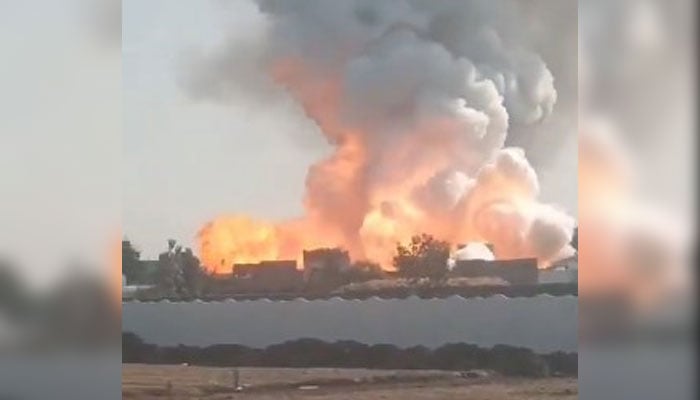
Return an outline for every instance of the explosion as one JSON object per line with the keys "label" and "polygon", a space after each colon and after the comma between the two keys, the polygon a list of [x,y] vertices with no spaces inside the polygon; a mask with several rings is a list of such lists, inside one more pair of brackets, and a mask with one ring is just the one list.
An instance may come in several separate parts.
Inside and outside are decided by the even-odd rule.
{"label": "explosion", "polygon": [[[228,271],[232,264],[282,258],[300,259],[303,248],[340,246],[348,250],[353,259],[371,259],[390,269],[396,242],[404,242],[417,233],[426,233],[455,244],[476,241],[493,243],[497,258],[537,257],[542,266],[569,254],[574,220],[556,207],[539,203],[539,180],[522,149],[505,147],[509,125],[529,126],[538,124],[551,114],[557,97],[552,74],[539,56],[517,45],[518,33],[510,32],[517,13],[510,2],[494,6],[488,1],[451,2],[373,1],[260,1],[258,6],[269,22],[262,44],[264,50],[260,60],[271,81],[298,102],[335,148],[331,155],[310,167],[306,178],[305,215],[296,220],[279,222],[256,221],[244,216],[224,216],[207,223],[198,234],[203,264],[216,271]],[[221,70],[222,60],[231,59],[231,48],[200,61],[187,85],[200,95],[241,77]]]}

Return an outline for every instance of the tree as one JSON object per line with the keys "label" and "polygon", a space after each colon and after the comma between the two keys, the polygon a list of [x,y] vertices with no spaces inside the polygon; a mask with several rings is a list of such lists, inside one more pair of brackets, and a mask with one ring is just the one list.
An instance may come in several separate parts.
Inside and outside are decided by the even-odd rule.
{"label": "tree", "polygon": [[351,267],[344,272],[344,283],[348,283],[365,282],[371,280],[384,278],[384,273],[379,264],[368,261],[357,261],[352,264]]}
{"label": "tree", "polygon": [[200,260],[196,257],[191,249],[188,248],[180,254],[181,260],[182,274],[185,286],[189,295],[193,296],[197,296],[201,295],[203,285],[205,276],[205,271],[201,265]]}
{"label": "tree", "polygon": [[140,263],[140,252],[136,249],[133,246],[129,240],[122,240],[122,273],[125,277],[128,283],[132,283],[138,280],[141,272]]}
{"label": "tree", "polygon": [[393,260],[394,266],[402,276],[409,278],[427,277],[431,279],[440,279],[444,277],[447,272],[447,261],[449,257],[450,250],[450,246],[448,242],[436,240],[433,236],[425,234],[413,236],[408,245],[397,243],[397,253]]}
{"label": "tree", "polygon": [[182,270],[177,259],[178,258],[177,254],[181,251],[180,247],[176,245],[176,241],[172,239],[168,239],[168,250],[160,254],[158,260],[158,286],[166,295],[171,296],[175,295],[182,296],[184,289],[184,281],[182,275]]}
{"label": "tree", "polygon": [[158,285],[163,292],[167,295],[174,295],[180,297],[190,297],[200,295],[202,284],[202,279],[205,275],[199,260],[189,248],[184,250],[175,240],[171,239],[168,242],[168,250],[159,255],[158,266]]}

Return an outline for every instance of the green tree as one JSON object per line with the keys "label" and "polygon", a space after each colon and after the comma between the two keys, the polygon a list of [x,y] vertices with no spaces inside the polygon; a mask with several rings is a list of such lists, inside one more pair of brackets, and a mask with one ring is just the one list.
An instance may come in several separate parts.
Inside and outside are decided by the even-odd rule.
{"label": "green tree", "polygon": [[344,283],[350,283],[365,282],[371,280],[384,278],[384,273],[379,264],[369,261],[362,260],[354,262],[349,269],[348,269],[343,273],[344,279]]}
{"label": "green tree", "polygon": [[184,287],[181,269],[177,261],[177,254],[180,250],[180,247],[176,245],[176,241],[172,239],[168,239],[168,250],[158,255],[158,271],[157,284],[160,290],[167,296],[181,296]]}
{"label": "green tree", "polygon": [[140,277],[141,270],[140,266],[140,253],[128,239],[122,241],[122,274],[126,277],[127,283],[132,283],[137,282]]}
{"label": "green tree", "polygon": [[175,240],[171,239],[168,242],[168,250],[159,255],[158,264],[158,285],[162,292],[168,296],[187,297],[197,296],[201,294],[202,285],[205,274],[199,260],[189,248],[183,250],[182,246],[178,245]]}
{"label": "green tree", "polygon": [[180,264],[182,268],[182,273],[184,284],[189,295],[192,296],[197,296],[201,295],[206,275],[205,271],[201,264],[199,259],[195,256],[193,252],[190,248],[186,248],[185,251],[180,253]]}
{"label": "green tree", "polygon": [[411,241],[406,245],[398,243],[393,262],[394,267],[398,270],[400,275],[409,278],[413,278],[426,277],[432,279],[442,279],[446,274],[448,269],[447,264],[450,251],[450,245],[448,242],[437,240],[433,236],[425,234],[421,234],[412,237]]}

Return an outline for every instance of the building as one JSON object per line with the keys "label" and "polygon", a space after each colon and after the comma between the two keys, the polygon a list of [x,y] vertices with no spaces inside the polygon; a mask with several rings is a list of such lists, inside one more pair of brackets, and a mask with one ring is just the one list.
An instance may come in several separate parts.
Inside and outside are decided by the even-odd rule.
{"label": "building", "polygon": [[309,281],[313,275],[322,270],[332,270],[341,271],[350,268],[351,264],[349,255],[347,251],[337,248],[319,248],[321,249],[307,250],[303,250],[304,280]]}
{"label": "building", "polygon": [[269,275],[285,275],[296,274],[298,271],[296,261],[292,260],[270,260],[257,263],[249,263],[235,264],[233,267],[233,277],[237,279],[256,279],[263,278]]}
{"label": "building", "polygon": [[565,283],[576,283],[578,279],[578,263],[577,256],[573,256],[556,262],[551,266],[539,271],[539,276],[538,280],[540,284]]}
{"label": "building", "polygon": [[293,291],[298,289],[301,285],[303,280],[302,273],[297,268],[297,264],[295,260],[272,260],[257,263],[237,264],[233,265],[233,272],[232,277],[236,282],[237,287],[243,291],[278,292]]}
{"label": "building", "polygon": [[466,259],[468,260],[455,260],[454,264],[450,272],[450,276],[455,277],[481,278],[486,277],[495,277],[500,278],[508,282],[512,285],[534,285],[538,283],[538,274],[537,261],[534,257],[524,259],[496,260]]}

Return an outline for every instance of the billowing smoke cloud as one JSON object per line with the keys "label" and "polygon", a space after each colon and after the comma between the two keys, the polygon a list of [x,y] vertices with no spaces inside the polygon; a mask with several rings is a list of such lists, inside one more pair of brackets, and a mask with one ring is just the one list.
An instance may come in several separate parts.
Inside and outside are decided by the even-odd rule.
{"label": "billowing smoke cloud", "polygon": [[[297,0],[259,1],[259,6],[267,21],[267,30],[262,36],[260,58],[255,61],[275,85],[283,88],[301,105],[307,116],[315,121],[335,151],[311,167],[307,175],[306,216],[297,224],[298,234],[280,235],[279,230],[289,231],[289,225],[260,223],[261,230],[276,234],[266,234],[278,256],[299,254],[301,245],[343,245],[354,258],[369,258],[387,264],[397,242],[423,231],[453,242],[483,240],[494,244],[497,257],[538,257],[543,265],[567,252],[574,221],[559,209],[538,203],[539,179],[520,148],[504,148],[509,126],[535,126],[550,117],[557,99],[553,75],[540,57],[520,42],[523,10],[510,1],[378,1],[358,0],[339,2]],[[195,96],[222,99],[216,86],[251,88],[245,85],[230,85],[240,78],[234,72],[220,67],[233,58],[236,46],[197,61],[186,86]],[[240,235],[237,221],[227,224],[218,219],[201,231],[203,258],[209,265],[249,258],[239,246],[230,247],[215,238]],[[296,244],[280,243],[279,236],[296,237]],[[207,79],[196,79],[203,72]]]}
{"label": "billowing smoke cloud", "polygon": [[507,148],[500,151],[495,160],[484,165],[479,171],[474,185],[463,198],[468,223],[465,227],[475,230],[480,237],[495,245],[496,254],[502,258],[513,258],[533,255],[541,260],[550,260],[567,257],[573,253],[569,247],[575,222],[572,218],[554,206],[538,203],[537,198],[539,191],[539,185],[536,174],[525,158],[523,151],[516,148]]}
{"label": "billowing smoke cloud", "polygon": [[457,250],[454,254],[452,258],[456,260],[494,260],[495,256],[486,244],[478,242],[473,242]]}

